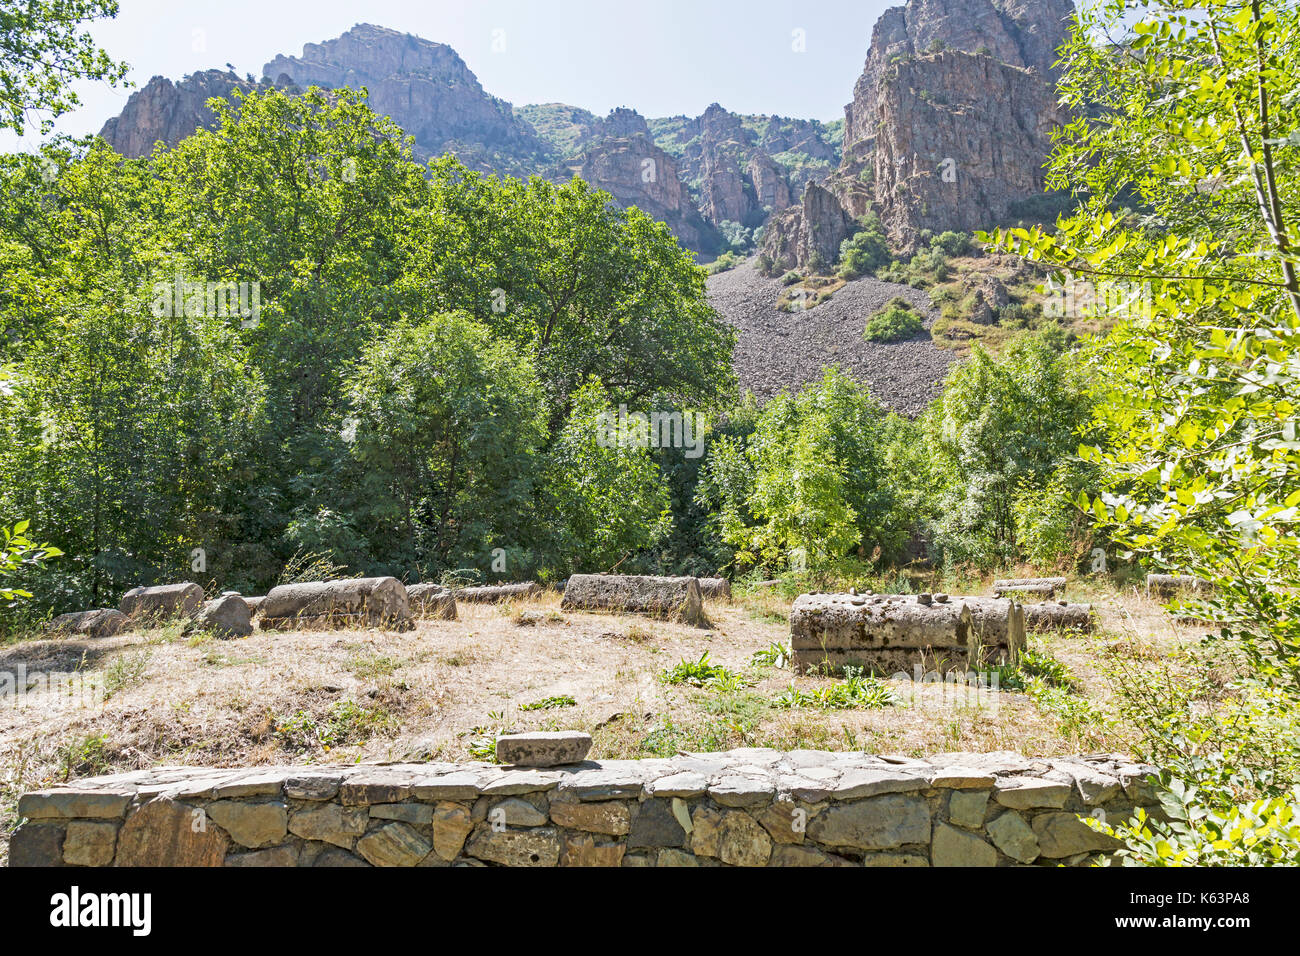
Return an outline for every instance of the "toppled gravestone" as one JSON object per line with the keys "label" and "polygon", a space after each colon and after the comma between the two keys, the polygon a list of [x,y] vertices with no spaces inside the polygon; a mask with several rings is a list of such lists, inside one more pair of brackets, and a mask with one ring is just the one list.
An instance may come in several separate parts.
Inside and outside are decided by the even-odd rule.
{"label": "toppled gravestone", "polygon": [[542,593],[542,587],[536,582],[523,582],[507,584],[475,586],[456,589],[452,592],[456,600],[480,603],[493,603],[516,599],[536,597]]}
{"label": "toppled gravestone", "polygon": [[993,582],[993,592],[995,597],[1009,597],[1032,596],[1045,600],[1055,600],[1065,589],[1067,582],[1066,577],[1047,577],[1041,578],[999,579]]}
{"label": "toppled gravestone", "polygon": [[723,577],[702,577],[697,579],[703,600],[723,600],[730,601],[732,597],[730,581]]}
{"label": "toppled gravestone", "polygon": [[405,587],[394,577],[372,577],[280,585],[270,590],[259,607],[259,624],[264,629],[287,630],[308,627],[336,628],[366,626],[397,630],[411,630],[414,625]]}
{"label": "toppled gravestone", "polygon": [[851,665],[882,676],[932,670],[973,669],[999,662],[1015,662],[1025,641],[1024,614],[1014,602],[988,599],[976,609],[971,599],[927,594],[915,595],[802,594],[794,601],[790,618],[793,667],[800,671],[816,670],[838,672]]}
{"label": "toppled gravestone", "polygon": [[407,597],[413,614],[419,617],[430,617],[454,621],[458,618],[455,594],[447,588],[434,583],[421,583],[407,586]]}
{"label": "toppled gravestone", "polygon": [[215,599],[205,602],[198,614],[191,621],[190,628],[196,630],[208,630],[221,637],[231,638],[247,636],[252,633],[251,613],[245,600],[239,594],[227,593]]}
{"label": "toppled gravestone", "polygon": [[702,608],[702,596],[698,581],[693,577],[670,577],[631,575],[575,574],[566,583],[561,606],[567,609],[610,610],[644,613],[672,619],[699,626],[706,624]]}
{"label": "toppled gravestone", "polygon": [[205,592],[200,585],[190,582],[176,584],[133,588],[124,594],[120,603],[121,612],[132,618],[156,620],[175,617],[191,617],[199,611],[205,601]]}
{"label": "toppled gravestone", "polygon": [[532,732],[499,736],[496,742],[496,758],[502,764],[533,767],[549,767],[580,763],[585,759],[592,745],[592,739],[589,734],[576,731]]}
{"label": "toppled gravestone", "polygon": [[1148,597],[1171,598],[1183,591],[1192,592],[1199,592],[1205,589],[1208,583],[1192,575],[1148,574],[1146,578],[1146,591]]}
{"label": "toppled gravestone", "polygon": [[1023,605],[1027,631],[1071,630],[1089,632],[1094,630],[1095,624],[1091,603],[1071,603],[1064,601],[1050,601],[1038,603],[1030,603]]}
{"label": "toppled gravestone", "polygon": [[117,609],[108,608],[66,613],[55,617],[44,629],[50,634],[69,634],[86,637],[96,638],[112,636],[122,631],[129,623],[128,617]]}

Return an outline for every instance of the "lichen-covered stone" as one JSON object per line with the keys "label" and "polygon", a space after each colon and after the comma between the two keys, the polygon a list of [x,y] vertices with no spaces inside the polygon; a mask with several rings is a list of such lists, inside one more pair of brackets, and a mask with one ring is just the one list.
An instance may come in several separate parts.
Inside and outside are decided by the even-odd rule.
{"label": "lichen-covered stone", "polygon": [[128,816],[119,833],[115,861],[118,866],[162,867],[183,866],[223,866],[230,840],[226,834],[214,826],[207,825],[202,809],[159,797],[147,803]]}
{"label": "lichen-covered stone", "polygon": [[622,801],[608,801],[592,803],[584,803],[576,801],[552,800],[550,807],[550,816],[555,823],[564,828],[611,835],[623,835],[629,832],[631,815],[628,804]]}
{"label": "lichen-covered stone", "polygon": [[334,804],[326,804],[321,806],[297,811],[291,815],[288,828],[290,832],[305,839],[323,841],[345,849],[352,849],[357,838],[365,832],[369,816],[366,808],[354,807],[344,807]]}
{"label": "lichen-covered stone", "polygon": [[465,847],[465,853],[475,858],[505,866],[528,867],[548,867],[557,865],[561,851],[561,842],[557,831],[552,828],[539,828],[497,831],[489,827],[483,827],[473,834]]}
{"label": "lichen-covered stone", "polygon": [[1004,854],[1021,863],[1027,864],[1033,862],[1040,854],[1038,839],[1030,827],[1016,811],[1008,810],[990,821],[986,829],[995,846]]}

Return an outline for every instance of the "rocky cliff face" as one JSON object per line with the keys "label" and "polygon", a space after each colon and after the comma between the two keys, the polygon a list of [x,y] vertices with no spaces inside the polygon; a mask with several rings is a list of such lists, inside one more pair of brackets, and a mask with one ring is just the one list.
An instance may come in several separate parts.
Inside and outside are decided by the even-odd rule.
{"label": "rocky cliff face", "polygon": [[1055,82],[1055,50],[1066,39],[1074,9],[1073,0],[909,0],[906,6],[888,9],[876,23],[863,73],[855,86],[853,99],[846,107],[844,154],[849,157],[870,146],[880,122],[877,100],[882,82],[892,63],[946,50],[985,55],[1003,64],[1039,71],[1043,78]]}
{"label": "rocky cliff face", "polygon": [[[567,165],[569,171],[593,186],[607,191],[624,207],[634,205],[649,215],[668,224],[680,241],[689,248],[700,250],[715,247],[719,238],[701,215],[685,187],[674,158],[654,143],[646,131],[624,136],[598,139]],[[614,124],[603,128],[627,131],[637,126],[627,117],[619,117]]]}
{"label": "rocky cliff face", "polygon": [[470,157],[470,165],[490,171],[524,173],[534,169],[549,151],[532,127],[517,118],[510,104],[489,95],[452,47],[374,25],[360,24],[332,41],[305,44],[301,57],[278,56],[264,66],[264,74],[281,86],[369,89],[370,107],[389,116],[413,138],[421,158],[452,152]]}
{"label": "rocky cliff face", "polygon": [[656,122],[658,143],[678,155],[683,177],[697,196],[702,215],[716,226],[728,220],[753,229],[763,224],[769,216],[790,206],[817,172],[828,175],[839,159],[830,129],[818,122],[763,116],[740,116],[714,103],[697,118],[675,117]]}
{"label": "rocky cliff face", "polygon": [[874,154],[875,193],[882,223],[891,240],[905,249],[921,229],[970,231],[1006,219],[1013,203],[1044,191],[1044,162],[1051,148],[1050,130],[1064,118],[1057,107],[1054,89],[1035,72],[1001,63],[989,57],[947,52],[896,64],[883,81],[877,103],[879,122]]}
{"label": "rocky cliff face", "polygon": [[[908,0],[907,5],[886,11],[875,26],[864,70],[846,110],[842,158],[838,169],[822,183],[851,220],[875,210],[897,250],[911,252],[922,229],[971,231],[1004,220],[1015,202],[1042,193],[1051,129],[1065,119],[1055,101],[1055,50],[1066,40],[1074,8],[1072,0]],[[810,231],[800,212],[773,219],[766,232],[763,252],[779,268],[806,267],[801,237]],[[834,219],[820,195],[813,205],[824,224]]]}
{"label": "rocky cliff face", "polygon": [[204,103],[211,97],[226,98],[233,89],[246,89],[253,85],[226,71],[210,70],[190,75],[175,83],[163,76],[155,76],[142,88],[130,97],[122,113],[107,122],[99,134],[118,152],[131,158],[148,155],[159,140],[171,148],[199,128],[211,128],[215,121],[213,113]]}

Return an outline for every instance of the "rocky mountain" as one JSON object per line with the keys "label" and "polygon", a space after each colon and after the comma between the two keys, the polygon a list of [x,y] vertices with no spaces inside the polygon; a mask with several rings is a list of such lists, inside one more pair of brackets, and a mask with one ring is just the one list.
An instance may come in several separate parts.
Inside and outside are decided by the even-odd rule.
{"label": "rocky mountain", "polygon": [[686,246],[705,253],[716,253],[725,242],[719,228],[726,222],[751,231],[792,202],[813,178],[831,173],[838,162],[839,125],[776,117],[734,115],[716,104],[698,118],[678,117],[650,121],[630,108],[616,108],[606,118],[564,103],[515,107],[487,93],[456,51],[449,46],[378,26],[361,23],[335,39],[305,45],[300,56],[277,56],[265,65],[261,81],[211,69],[176,81],[157,76],[131,97],[120,115],[107,122],[100,135],[125,156],[146,156],[158,140],[171,147],[198,128],[210,128],[215,118],[204,101],[256,86],[300,90],[308,87],[368,89],[371,108],[388,115],[413,137],[416,156],[424,160],[450,151],[472,169],[507,175],[539,175],[557,182],[579,174],[626,206],[634,204],[667,222]]}
{"label": "rocky mountain", "polygon": [[[1066,40],[1074,11],[1073,0],[908,0],[905,6],[889,9],[876,23],[864,69],[845,112],[843,151],[839,168],[819,185],[820,192],[793,212],[773,219],[766,231],[763,252],[776,268],[804,268],[818,263],[811,257],[852,234],[855,220],[874,210],[894,247],[906,253],[916,247],[920,231],[971,230],[1004,221],[1019,202],[1042,194],[1045,180],[1043,165],[1051,148],[1050,131],[1065,119],[1054,96],[1056,49]],[[823,192],[830,192],[837,202],[828,204]]]}
{"label": "rocky mountain", "polygon": [[304,45],[301,57],[279,56],[264,65],[263,74],[279,86],[368,89],[371,108],[387,115],[413,137],[421,159],[453,152],[474,169],[528,175],[550,159],[550,149],[530,125],[516,117],[510,104],[488,94],[452,47],[370,24],[360,24],[333,40]]}
{"label": "rocky mountain", "polygon": [[515,107],[489,94],[452,47],[374,25],[360,24],[335,39],[305,45],[300,56],[277,56],[265,65],[260,81],[212,69],[174,81],[154,76],[103,129],[101,135],[125,156],[144,156],[158,140],[170,146],[214,119],[204,101],[239,88],[367,88],[372,108],[391,117],[412,137],[421,160],[450,151],[474,170],[562,181],[575,175],[667,222],[685,245],[707,255],[764,239],[763,251],[778,267],[795,268],[824,259],[829,266],[862,215],[875,210],[897,249],[911,249],[920,230],[972,229],[1004,218],[1017,201],[1041,192],[1050,131],[1060,120],[1052,93],[1054,51],[1066,35],[1074,0],[912,0],[885,13],[875,26],[866,62],[842,123],[732,113],[715,103],[697,117],[646,118],[631,108],[614,109],[606,118],[564,103]]}
{"label": "rocky mountain", "polygon": [[175,83],[166,77],[155,76],[139,91],[131,95],[121,114],[108,120],[99,135],[118,152],[131,158],[148,155],[159,140],[171,148],[199,128],[211,128],[215,120],[213,112],[205,105],[208,99],[215,97],[227,98],[233,89],[246,89],[256,86],[254,82],[242,80],[233,73],[214,69],[192,74]]}

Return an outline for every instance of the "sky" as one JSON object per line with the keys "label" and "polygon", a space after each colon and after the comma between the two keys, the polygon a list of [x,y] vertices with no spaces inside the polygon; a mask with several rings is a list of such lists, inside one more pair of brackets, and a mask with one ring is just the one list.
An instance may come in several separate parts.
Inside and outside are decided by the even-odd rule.
{"label": "sky", "polygon": [[[561,101],[602,114],[625,105],[649,117],[680,114],[697,115],[715,101],[733,111],[832,120],[841,118],[865,59],[874,22],[896,0],[426,0],[408,3],[397,0],[122,0],[116,20],[96,22],[90,32],[110,55],[131,65],[128,78],[139,89],[155,74],[175,79],[196,71],[232,65],[239,75],[262,76],[262,66],[279,53],[300,55],[303,44],[334,38],[360,21],[373,23],[452,45],[488,92],[516,105]],[[78,135],[98,131],[106,120],[120,112],[132,89],[98,84],[78,85],[82,106],[57,121],[56,132]],[[0,133],[0,150],[30,149],[38,139]]]}

